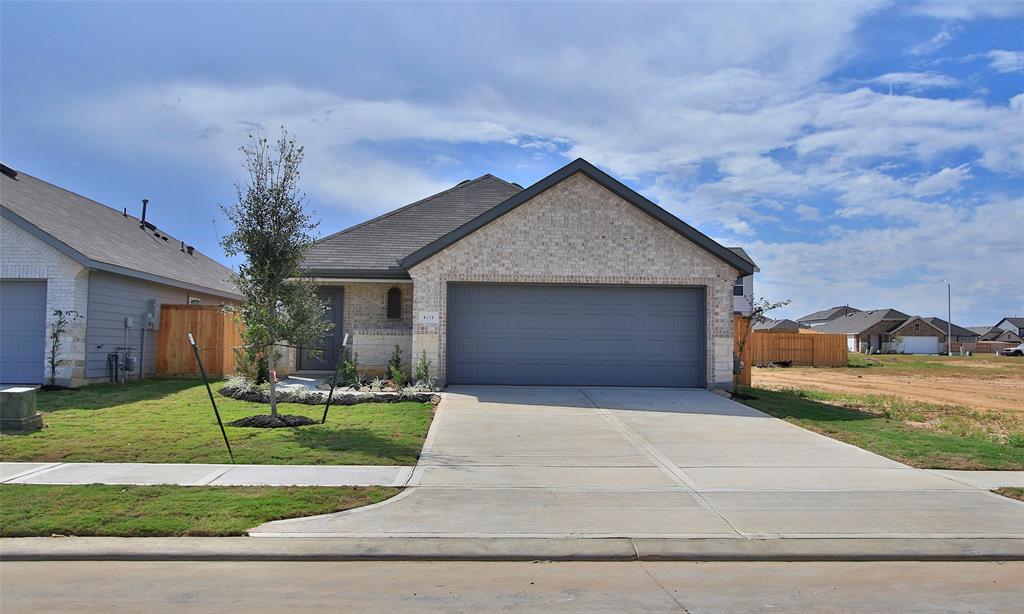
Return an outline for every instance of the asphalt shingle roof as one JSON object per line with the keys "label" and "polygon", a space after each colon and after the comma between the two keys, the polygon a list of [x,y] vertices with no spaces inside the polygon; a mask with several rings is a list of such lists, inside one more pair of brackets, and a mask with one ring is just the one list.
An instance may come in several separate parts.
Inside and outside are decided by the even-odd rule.
{"label": "asphalt shingle roof", "polygon": [[398,264],[400,260],[498,205],[523,189],[519,186],[487,174],[373,219],[320,239],[309,251],[303,265],[314,275],[408,278],[408,273]]}
{"label": "asphalt shingle roof", "polygon": [[910,316],[894,309],[879,309],[881,310],[862,311],[839,317],[819,326],[815,327],[814,331],[825,333],[838,333],[857,334],[885,320],[890,320],[900,324],[907,320]]}
{"label": "asphalt shingle roof", "polygon": [[190,286],[211,291],[216,294],[237,297],[237,290],[230,280],[231,270],[196,250],[191,255],[181,250],[181,241],[160,230],[141,229],[139,218],[128,215],[95,201],[22,172],[13,177],[6,172],[0,174],[0,205],[34,227],[83,256],[97,266],[130,275],[136,272],[147,278],[156,277],[165,283]]}
{"label": "asphalt shingle roof", "polygon": [[833,316],[838,312],[847,311],[851,311],[858,312],[862,310],[847,305],[843,306],[837,306],[809,314],[797,319],[801,322],[810,321],[823,320]]}
{"label": "asphalt shingle roof", "polygon": [[[974,331],[964,327],[962,327],[953,323],[951,329],[952,334],[956,337],[971,336],[979,336],[979,334]],[[924,317],[923,319],[943,332],[947,332],[947,321],[937,317]]]}

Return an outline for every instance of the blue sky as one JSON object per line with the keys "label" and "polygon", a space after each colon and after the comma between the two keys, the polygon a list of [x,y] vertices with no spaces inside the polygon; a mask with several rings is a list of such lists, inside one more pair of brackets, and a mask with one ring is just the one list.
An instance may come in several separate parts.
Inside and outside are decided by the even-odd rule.
{"label": "blue sky", "polygon": [[26,3],[2,3],[0,154],[7,164],[115,207],[136,210],[149,197],[154,222],[222,260],[216,233],[228,229],[216,205],[231,202],[247,131],[286,124],[306,148],[303,186],[326,234],[487,172],[526,186],[578,156],[585,157],[726,245],[744,245],[761,266],[756,293],[794,303],[779,315],[795,317],[836,303],[945,316],[945,277],[954,283],[954,321],[964,325],[993,324],[1004,315],[1024,315],[1024,36],[1024,3],[466,4]]}

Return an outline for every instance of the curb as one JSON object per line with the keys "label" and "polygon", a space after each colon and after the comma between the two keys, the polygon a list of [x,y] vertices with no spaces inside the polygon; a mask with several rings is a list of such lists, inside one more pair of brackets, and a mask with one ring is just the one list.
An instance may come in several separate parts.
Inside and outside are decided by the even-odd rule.
{"label": "curb", "polygon": [[714,538],[460,538],[414,537],[253,539],[246,537],[209,538],[197,537],[163,538],[127,538],[91,537],[44,538],[33,537],[0,539],[0,560],[5,561],[284,561],[453,561],[761,561],[1024,561],[1024,538],[784,538],[780,539]]}

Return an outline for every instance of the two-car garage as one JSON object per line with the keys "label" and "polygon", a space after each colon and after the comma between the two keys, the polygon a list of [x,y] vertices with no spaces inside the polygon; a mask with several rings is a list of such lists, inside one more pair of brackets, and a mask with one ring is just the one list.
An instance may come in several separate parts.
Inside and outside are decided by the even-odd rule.
{"label": "two-car garage", "polygon": [[454,384],[489,384],[697,387],[705,386],[704,289],[695,287],[470,283],[448,284],[447,311],[447,382]]}

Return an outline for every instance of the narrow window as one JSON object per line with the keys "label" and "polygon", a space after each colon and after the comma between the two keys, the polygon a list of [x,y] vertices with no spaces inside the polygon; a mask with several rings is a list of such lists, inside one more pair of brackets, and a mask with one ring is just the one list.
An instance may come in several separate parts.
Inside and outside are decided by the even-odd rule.
{"label": "narrow window", "polygon": [[743,278],[737,278],[734,284],[734,296],[744,296],[744,289]]}
{"label": "narrow window", "polygon": [[400,288],[392,288],[388,290],[387,297],[387,319],[401,319],[402,301],[402,296]]}
{"label": "narrow window", "polygon": [[920,323],[915,323],[915,324],[914,328],[915,332],[919,332],[921,330],[921,326]]}

